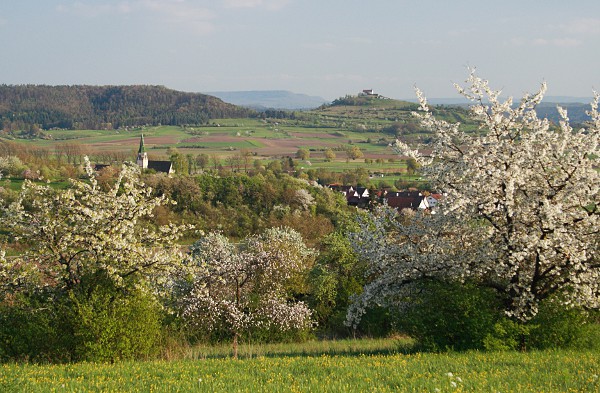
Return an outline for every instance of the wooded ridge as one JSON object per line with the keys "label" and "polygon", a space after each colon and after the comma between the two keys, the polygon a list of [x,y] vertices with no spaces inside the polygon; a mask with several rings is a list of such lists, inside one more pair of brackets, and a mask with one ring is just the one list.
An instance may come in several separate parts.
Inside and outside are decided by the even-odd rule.
{"label": "wooded ridge", "polygon": [[212,118],[231,118],[248,117],[253,111],[226,103],[219,99],[205,94],[181,92],[161,86],[138,85],[118,86],[64,85],[59,86],[39,85],[0,85],[0,121],[4,129],[23,129],[35,125],[44,129],[58,128],[73,129],[95,129],[118,128],[128,126],[202,124]]}

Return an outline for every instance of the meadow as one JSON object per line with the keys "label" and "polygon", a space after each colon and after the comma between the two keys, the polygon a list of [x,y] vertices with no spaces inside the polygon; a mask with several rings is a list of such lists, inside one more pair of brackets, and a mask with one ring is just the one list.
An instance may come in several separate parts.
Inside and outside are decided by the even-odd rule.
{"label": "meadow", "polygon": [[226,347],[199,348],[190,359],[169,361],[125,362],[110,364],[87,363],[56,365],[8,364],[0,366],[0,391],[15,392],[269,392],[495,392],[600,392],[600,355],[593,351],[577,351],[489,352],[409,353],[404,340],[387,339],[383,340],[345,340],[338,342],[310,342],[302,344],[283,344],[243,347],[239,361],[226,356]]}

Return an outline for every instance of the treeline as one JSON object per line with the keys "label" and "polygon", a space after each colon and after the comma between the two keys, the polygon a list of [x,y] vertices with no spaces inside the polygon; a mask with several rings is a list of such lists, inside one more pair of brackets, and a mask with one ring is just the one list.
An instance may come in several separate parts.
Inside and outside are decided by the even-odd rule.
{"label": "treeline", "polygon": [[377,104],[384,100],[397,103],[397,106],[393,109],[408,111],[413,111],[418,109],[418,105],[416,103],[412,103],[404,101],[386,99],[386,98],[372,96],[368,96],[346,95],[347,96],[336,98],[338,99],[333,100],[331,104],[322,106],[324,107],[331,106],[372,106]]}
{"label": "treeline", "polygon": [[189,93],[172,90],[161,86],[136,85],[130,86],[99,86],[77,85],[68,86],[26,85],[0,85],[0,122],[5,132],[18,130],[35,131],[42,129],[60,128],[65,129],[108,129],[144,125],[169,125],[202,124],[213,118],[242,118],[254,113],[250,110],[226,103],[215,97],[197,93]]}

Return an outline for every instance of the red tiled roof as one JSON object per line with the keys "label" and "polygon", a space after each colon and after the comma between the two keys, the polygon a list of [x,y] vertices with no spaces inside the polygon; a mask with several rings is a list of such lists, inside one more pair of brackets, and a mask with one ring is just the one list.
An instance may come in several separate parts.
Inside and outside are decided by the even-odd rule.
{"label": "red tiled roof", "polygon": [[386,198],[387,204],[391,207],[399,209],[409,208],[416,209],[418,208],[423,198],[422,196],[415,196],[408,197],[402,196],[394,196]]}

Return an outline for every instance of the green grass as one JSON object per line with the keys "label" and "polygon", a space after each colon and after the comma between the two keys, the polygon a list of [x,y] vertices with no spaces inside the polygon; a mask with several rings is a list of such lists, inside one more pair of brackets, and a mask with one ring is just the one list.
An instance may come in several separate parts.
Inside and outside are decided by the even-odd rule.
{"label": "green grass", "polygon": [[[94,364],[90,363],[55,365],[7,364],[0,366],[0,391],[13,392],[258,392],[514,392],[600,392],[600,353],[590,351],[501,352],[485,353],[475,352],[432,354],[404,354],[394,349],[398,347],[398,340],[362,340],[358,341],[346,340],[340,344],[327,342],[315,342],[274,346],[262,353],[235,360],[228,357],[208,357],[197,360],[130,362],[110,364]],[[345,351],[352,346],[356,346],[355,350]]]}
{"label": "green grass", "polygon": [[[0,185],[14,191],[20,191],[23,185],[24,179],[18,178],[6,178],[0,181]],[[59,181],[52,181],[48,183],[44,181],[34,181],[34,183],[47,185],[55,189],[65,189],[70,187],[71,183],[67,180],[63,180]]]}
{"label": "green grass", "polygon": [[[348,339],[338,340],[315,340],[299,343],[268,343],[264,344],[240,343],[238,355],[240,359],[247,359],[261,357],[304,356],[311,356],[372,355],[395,354],[401,351],[407,351],[413,346],[413,340],[407,337],[399,337],[397,338],[365,339],[359,340]],[[190,348],[186,348],[185,353],[179,355],[189,360],[194,360],[229,357],[233,351],[230,343],[215,345],[200,345]]]}
{"label": "green grass", "polygon": [[335,152],[339,155],[335,160],[327,162],[321,159],[309,158],[314,167],[325,168],[332,171],[341,171],[345,169],[349,169],[364,168],[372,172],[390,171],[395,172],[400,172],[406,168],[404,161],[398,160],[391,162],[386,161],[380,164],[380,163],[373,162],[369,164],[366,163],[364,158],[346,161],[344,152]]}

